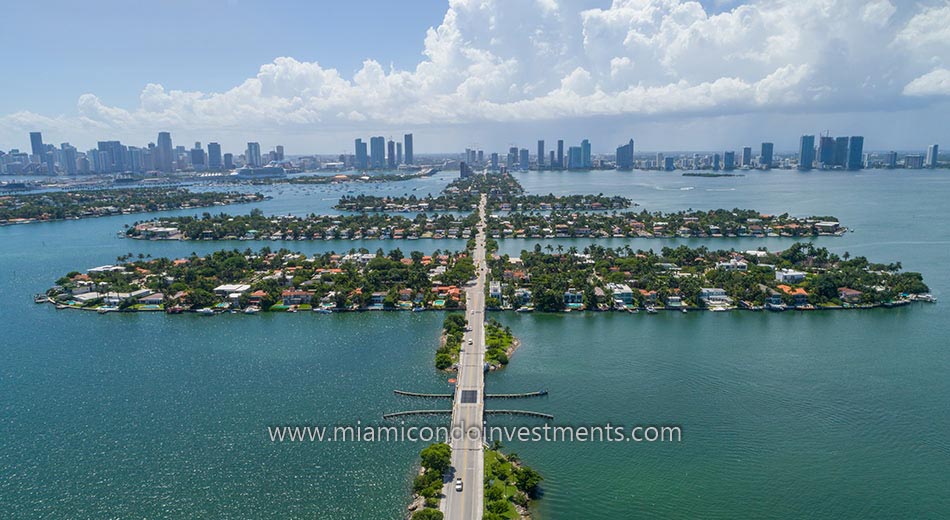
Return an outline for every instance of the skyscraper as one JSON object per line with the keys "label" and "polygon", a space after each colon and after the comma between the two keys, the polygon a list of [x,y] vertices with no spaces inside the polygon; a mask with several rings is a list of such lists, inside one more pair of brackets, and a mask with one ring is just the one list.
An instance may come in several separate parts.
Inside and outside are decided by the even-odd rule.
{"label": "skyscraper", "polygon": [[391,138],[387,144],[387,164],[388,168],[393,169],[396,167],[395,147],[395,143]]}
{"label": "skyscraper", "polygon": [[848,147],[848,137],[837,137],[835,140],[834,165],[837,166],[844,167],[847,165]]}
{"label": "skyscraper", "polygon": [[820,136],[819,140],[818,155],[818,164],[819,168],[829,168],[836,165],[836,140],[829,136]]}
{"label": "skyscraper", "polygon": [[741,158],[742,162],[741,166],[747,168],[751,167],[752,161],[752,147],[743,147],[742,152],[742,156]]}
{"label": "skyscraper", "polygon": [[887,168],[892,169],[896,168],[897,164],[897,154],[895,151],[891,151],[885,154],[884,162],[884,166]]}
{"label": "skyscraper", "polygon": [[938,162],[939,148],[938,144],[933,144],[928,146],[925,165],[929,168],[935,168],[938,166]]}
{"label": "skyscraper", "polygon": [[730,171],[735,169],[735,151],[725,151],[723,154],[723,170]]}
{"label": "skyscraper", "polygon": [[277,145],[275,149],[275,160],[279,162],[283,162],[285,160],[284,149],[283,145]]}
{"label": "skyscraper", "polygon": [[766,170],[771,169],[772,164],[773,160],[774,148],[774,144],[770,142],[763,142],[761,146],[759,163],[759,167]]}
{"label": "skyscraper", "polygon": [[465,161],[461,161],[459,166],[460,170],[460,178],[467,178],[471,177],[474,173],[473,171]]}
{"label": "skyscraper", "polygon": [[155,163],[157,169],[163,172],[172,172],[174,159],[172,141],[169,132],[159,132],[158,136],[156,149],[157,155]]}
{"label": "skyscraper", "polygon": [[713,161],[712,168],[717,171],[721,169],[721,157],[719,153],[715,153],[713,156]]}
{"label": "skyscraper", "polygon": [[233,153],[225,153],[223,156],[223,162],[225,170],[230,170],[234,169]]}
{"label": "skyscraper", "polygon": [[54,156],[53,152],[46,152],[44,156],[44,161],[46,165],[47,170],[47,174],[51,176],[56,175],[55,162]]}
{"label": "skyscraper", "polygon": [[250,167],[259,167],[263,166],[260,148],[260,144],[257,142],[248,142],[245,157],[246,164]]}
{"label": "skyscraper", "polygon": [[385,138],[381,136],[370,137],[370,167],[376,169],[383,168],[385,164]]}
{"label": "skyscraper", "polygon": [[565,167],[564,156],[564,142],[561,138],[557,142],[557,168],[563,169]]}
{"label": "skyscraper", "polygon": [[592,167],[591,152],[591,147],[590,143],[588,139],[584,139],[581,143],[582,163],[582,168],[587,169]]}
{"label": "skyscraper", "polygon": [[567,167],[569,169],[584,169],[583,156],[583,152],[582,147],[578,146],[573,146],[568,148]]}
{"label": "skyscraper", "polygon": [[207,148],[208,164],[208,168],[212,170],[218,170],[222,169],[222,157],[220,144],[215,142],[209,142]]}
{"label": "skyscraper", "polygon": [[499,167],[499,158],[498,153],[494,152],[490,155],[491,168],[493,171],[497,171]]}
{"label": "skyscraper", "polygon": [[410,133],[404,135],[405,164],[410,165],[414,164],[413,147],[413,135]]}
{"label": "skyscraper", "polygon": [[75,175],[77,172],[77,149],[67,143],[62,143],[61,148],[63,160],[62,161],[65,172],[69,175]]}
{"label": "skyscraper", "polygon": [[798,165],[798,169],[804,171],[811,170],[813,166],[815,153],[815,135],[803,135],[800,140],[800,145]]}
{"label": "skyscraper", "polygon": [[537,145],[537,161],[539,170],[543,168],[545,159],[545,152],[544,154],[545,144],[543,138],[542,140],[538,140]]}
{"label": "skyscraper", "polygon": [[863,166],[863,136],[851,136],[848,141],[848,151],[846,168],[849,170],[860,170]]}
{"label": "skyscraper", "polygon": [[205,161],[205,153],[201,146],[201,142],[196,142],[194,148],[190,152],[191,161],[193,168],[197,171],[204,170],[206,166]]}
{"label": "skyscraper", "polygon": [[628,143],[617,148],[616,151],[616,164],[618,170],[629,170],[633,169],[634,147],[634,140],[630,139]]}
{"label": "skyscraper", "polygon": [[529,154],[528,149],[520,149],[519,154],[519,166],[521,170],[528,170],[530,165]]}
{"label": "skyscraper", "polygon": [[39,163],[45,161],[45,156],[46,148],[42,140],[42,136],[41,132],[30,132],[31,149],[33,158],[31,162]]}
{"label": "skyscraper", "polygon": [[98,151],[106,153],[107,158],[104,164],[100,164],[100,172],[104,173],[113,172],[123,172],[127,170],[126,158],[127,148],[118,141],[98,141]]}
{"label": "skyscraper", "polygon": [[356,167],[359,169],[364,170],[368,168],[368,161],[367,146],[365,142],[364,143],[360,137],[355,140],[355,147]]}
{"label": "skyscraper", "polygon": [[403,164],[403,143],[399,142],[396,142],[396,164],[397,166],[401,164]]}

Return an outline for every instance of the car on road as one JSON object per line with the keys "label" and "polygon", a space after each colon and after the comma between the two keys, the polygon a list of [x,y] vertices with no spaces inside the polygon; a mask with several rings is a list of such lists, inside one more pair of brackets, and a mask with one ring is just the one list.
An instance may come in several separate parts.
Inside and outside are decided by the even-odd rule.
{"label": "car on road", "polygon": [[468,344],[471,345],[473,344],[473,340],[471,338],[468,340]]}
{"label": "car on road", "polygon": [[461,478],[457,478],[455,483],[455,487],[456,491],[461,492],[463,488],[463,483]]}

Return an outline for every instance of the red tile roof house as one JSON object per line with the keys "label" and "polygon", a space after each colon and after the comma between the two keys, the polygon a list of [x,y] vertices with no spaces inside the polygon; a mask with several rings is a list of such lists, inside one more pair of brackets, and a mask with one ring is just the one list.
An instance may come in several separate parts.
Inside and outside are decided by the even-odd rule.
{"label": "red tile roof house", "polygon": [[281,295],[283,304],[288,306],[293,305],[309,304],[312,300],[313,292],[291,289],[282,291]]}
{"label": "red tile roof house", "polygon": [[808,294],[804,288],[793,288],[787,285],[781,284],[776,287],[787,295],[793,296],[793,305],[797,307],[807,305],[809,300],[807,300]]}
{"label": "red tile roof house", "polygon": [[838,288],[839,299],[844,302],[851,303],[860,303],[863,293],[860,291],[845,287],[840,287],[842,288]]}
{"label": "red tile roof house", "polygon": [[249,304],[254,305],[260,305],[263,299],[268,296],[267,292],[261,290],[257,290],[250,294],[248,300]]}

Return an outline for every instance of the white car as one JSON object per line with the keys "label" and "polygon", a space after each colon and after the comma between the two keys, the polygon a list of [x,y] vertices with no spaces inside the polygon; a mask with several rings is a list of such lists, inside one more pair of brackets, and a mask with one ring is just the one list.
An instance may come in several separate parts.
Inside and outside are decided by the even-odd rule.
{"label": "white car", "polygon": [[457,492],[461,492],[463,488],[462,478],[457,478],[455,484],[455,489]]}

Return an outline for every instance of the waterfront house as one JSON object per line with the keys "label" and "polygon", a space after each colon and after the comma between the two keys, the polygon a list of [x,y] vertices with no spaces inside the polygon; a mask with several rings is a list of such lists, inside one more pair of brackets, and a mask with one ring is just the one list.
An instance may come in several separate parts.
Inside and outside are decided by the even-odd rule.
{"label": "waterfront house", "polygon": [[573,288],[571,288],[563,294],[563,300],[566,305],[571,306],[575,306],[583,304],[583,293]]}
{"label": "waterfront house", "polygon": [[656,303],[658,294],[655,290],[638,289],[642,302],[647,305],[652,305]]}
{"label": "waterfront house", "polygon": [[244,284],[224,284],[214,288],[213,292],[217,295],[221,297],[225,297],[233,293],[242,294],[250,289],[250,285]]}
{"label": "waterfront house", "polygon": [[732,300],[727,295],[725,290],[721,288],[701,288],[700,293],[700,299],[706,306],[727,305],[731,304]]}
{"label": "waterfront house", "polygon": [[629,305],[633,304],[633,291],[627,284],[617,284],[611,283],[606,286],[612,292],[614,304]]}
{"label": "waterfront house", "polygon": [[850,303],[860,303],[863,293],[860,291],[846,287],[838,288],[839,299],[843,302]]}
{"label": "waterfront house", "polygon": [[520,288],[515,290],[514,297],[515,301],[522,305],[527,305],[531,303],[532,296],[532,292],[528,289],[524,288]]}
{"label": "waterfront house", "polygon": [[165,298],[164,294],[159,292],[144,296],[138,299],[138,303],[146,305],[160,305],[164,303]]}
{"label": "waterfront house", "polygon": [[293,289],[283,290],[281,294],[282,304],[288,306],[293,305],[310,304],[314,293],[311,292]]}
{"label": "waterfront house", "polygon": [[808,292],[803,288],[794,288],[783,284],[781,284],[776,287],[786,295],[791,297],[793,306],[798,307],[804,306],[808,304]]}
{"label": "waterfront house", "polygon": [[496,281],[491,281],[489,284],[489,297],[494,298],[501,301],[502,297],[502,291],[500,282]]}
{"label": "waterfront house", "polygon": [[788,269],[779,269],[775,271],[775,277],[776,281],[786,284],[795,284],[804,281],[806,275],[804,272]]}

